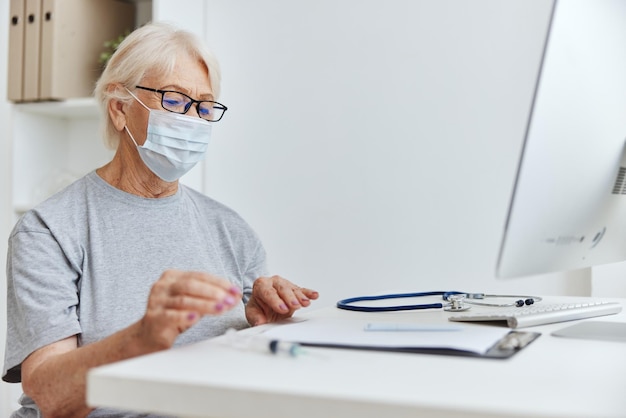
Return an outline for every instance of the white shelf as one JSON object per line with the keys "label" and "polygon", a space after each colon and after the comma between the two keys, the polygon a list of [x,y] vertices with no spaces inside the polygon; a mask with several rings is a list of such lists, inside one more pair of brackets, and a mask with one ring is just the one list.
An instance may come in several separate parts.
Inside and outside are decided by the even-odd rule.
{"label": "white shelf", "polygon": [[91,97],[83,98],[71,99],[63,101],[34,102],[30,103],[20,103],[15,105],[15,109],[21,112],[39,115],[48,116],[66,119],[85,118],[95,118],[99,117],[99,109],[97,104],[95,98]]}

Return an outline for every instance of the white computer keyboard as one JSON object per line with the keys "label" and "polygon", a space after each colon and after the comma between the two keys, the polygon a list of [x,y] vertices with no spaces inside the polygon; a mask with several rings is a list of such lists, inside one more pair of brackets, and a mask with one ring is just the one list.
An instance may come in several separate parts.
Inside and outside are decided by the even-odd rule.
{"label": "white computer keyboard", "polygon": [[450,321],[483,322],[481,321],[504,322],[510,328],[519,328],[567,321],[601,316],[619,313],[622,309],[621,304],[616,302],[604,302],[567,303],[559,304],[538,303],[530,306],[505,308],[495,308],[488,311],[474,312],[470,311],[448,317]]}

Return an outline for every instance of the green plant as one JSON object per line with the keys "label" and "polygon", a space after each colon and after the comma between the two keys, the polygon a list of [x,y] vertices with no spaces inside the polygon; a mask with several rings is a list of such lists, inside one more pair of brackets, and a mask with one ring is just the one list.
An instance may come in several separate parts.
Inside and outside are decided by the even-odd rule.
{"label": "green plant", "polygon": [[100,54],[99,59],[99,64],[104,68],[115,51],[124,39],[128,36],[130,32],[126,31],[125,33],[121,34],[116,38],[105,42],[104,45],[105,50]]}

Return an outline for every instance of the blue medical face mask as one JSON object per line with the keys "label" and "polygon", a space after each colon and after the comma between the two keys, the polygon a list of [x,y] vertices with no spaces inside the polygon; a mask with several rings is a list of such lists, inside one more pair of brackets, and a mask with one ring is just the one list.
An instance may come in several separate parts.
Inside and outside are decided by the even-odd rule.
{"label": "blue medical face mask", "polygon": [[132,96],[149,111],[146,139],[143,145],[139,146],[126,125],[124,128],[137,148],[140,156],[145,165],[156,175],[164,181],[171,182],[178,180],[204,158],[210,140],[212,125],[201,118],[159,110],[150,109],[136,97],[133,93],[129,91]]}

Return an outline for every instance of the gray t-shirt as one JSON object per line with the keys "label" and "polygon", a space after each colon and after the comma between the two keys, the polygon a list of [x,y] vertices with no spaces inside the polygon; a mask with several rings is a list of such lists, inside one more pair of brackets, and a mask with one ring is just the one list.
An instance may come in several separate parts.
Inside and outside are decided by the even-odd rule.
{"label": "gray t-shirt", "polygon": [[[20,365],[29,354],[46,345],[77,334],[82,346],[102,339],[139,320],[145,312],[148,295],[153,284],[166,269],[205,271],[227,279],[244,291],[244,304],[251,294],[253,280],[266,274],[265,252],[258,237],[238,214],[221,204],[181,184],[175,195],[157,199],[143,198],[115,189],[93,171],[27,213],[19,220],[10,236],[7,263],[7,298],[8,320],[3,380],[10,382],[21,382]],[[181,345],[220,335],[229,327],[240,329],[248,326],[243,303],[220,316],[207,316],[177,338],[175,345]],[[24,406],[16,416],[35,416],[32,401],[23,396]]]}

